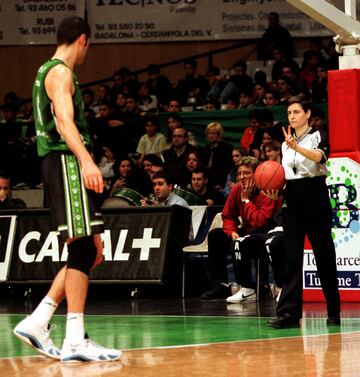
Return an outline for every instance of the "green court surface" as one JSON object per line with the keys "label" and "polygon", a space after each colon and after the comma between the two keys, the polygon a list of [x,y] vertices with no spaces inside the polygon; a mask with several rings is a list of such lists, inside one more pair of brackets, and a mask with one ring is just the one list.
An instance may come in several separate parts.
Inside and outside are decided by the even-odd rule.
{"label": "green court surface", "polygon": [[[300,329],[275,330],[266,326],[267,318],[262,317],[210,316],[179,316],[107,315],[87,315],[85,320],[86,328],[91,338],[103,346],[122,349],[138,349],[206,344],[224,342],[262,340],[291,337],[310,336],[333,333],[358,332],[360,327],[360,319],[343,318],[341,327],[326,327],[326,318],[304,318]],[[37,354],[29,347],[25,345],[13,335],[12,330],[24,315],[2,314],[0,320],[1,341],[0,346],[0,358],[35,355]],[[52,323],[55,327],[51,335],[54,342],[60,347],[65,333],[65,315],[58,315],[53,317]]]}

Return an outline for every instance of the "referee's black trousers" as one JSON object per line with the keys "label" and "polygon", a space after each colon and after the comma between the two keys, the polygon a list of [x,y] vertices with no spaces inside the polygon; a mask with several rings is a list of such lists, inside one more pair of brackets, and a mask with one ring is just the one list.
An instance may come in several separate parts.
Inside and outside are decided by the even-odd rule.
{"label": "referee's black trousers", "polygon": [[281,316],[286,313],[298,318],[302,318],[303,271],[304,243],[306,234],[312,246],[322,289],[326,300],[328,316],[340,316],[340,298],[338,288],[335,249],[331,234],[332,222],[332,210],[330,204],[328,192],[324,177],[316,177],[314,178],[306,178],[287,182],[284,192],[283,215],[283,225],[285,237],[284,277],[282,293],[277,308],[277,315]]}

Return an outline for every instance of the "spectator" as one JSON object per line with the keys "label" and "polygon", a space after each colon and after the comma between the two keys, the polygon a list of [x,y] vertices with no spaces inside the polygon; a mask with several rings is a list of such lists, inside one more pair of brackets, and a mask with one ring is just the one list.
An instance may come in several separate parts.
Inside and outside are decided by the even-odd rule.
{"label": "spectator", "polygon": [[220,70],[217,66],[213,66],[208,69],[206,76],[210,86],[210,89],[207,94],[206,97],[207,100],[215,100],[220,102],[221,94],[227,82],[227,79],[220,74]]}
{"label": "spectator", "polygon": [[126,187],[128,180],[129,175],[131,171],[135,168],[130,158],[126,157],[122,157],[122,158],[117,159],[113,166],[113,169],[115,173],[115,175],[112,181],[110,189],[110,192],[109,196],[113,196],[115,191],[119,189],[119,188]]}
{"label": "spectator", "polygon": [[244,131],[240,141],[240,145],[244,147],[248,152],[250,151],[250,147],[253,142],[256,130],[260,128],[260,110],[256,109],[249,111],[248,116],[248,126]]}
{"label": "spectator", "polygon": [[139,97],[139,108],[144,112],[156,113],[158,110],[158,101],[157,97],[153,94],[149,95],[149,90],[147,84],[144,82],[139,82],[137,88],[137,93]]}
{"label": "spectator", "polygon": [[171,98],[168,102],[164,108],[164,111],[171,113],[177,113],[181,111],[181,105],[179,100],[175,98]]}
{"label": "spectator", "polygon": [[[278,203],[259,192],[256,188],[254,182],[254,172],[260,161],[252,157],[245,157],[239,162],[238,173],[238,182],[231,191],[227,199],[222,213],[223,227],[209,232],[208,237],[208,276],[212,286],[211,290],[204,293],[201,298],[207,300],[225,298],[232,295],[228,284],[227,265],[227,254],[232,242],[242,236],[257,232],[265,232],[272,228],[272,219],[277,209]],[[248,276],[251,271],[249,264],[242,264],[241,270],[237,269],[234,270],[237,281],[241,281],[242,277]],[[242,224],[240,229],[239,217],[242,219]]]}
{"label": "spectator", "polygon": [[[158,100],[159,109],[163,111],[171,97],[172,91],[172,85],[167,77],[161,74],[160,73],[160,67],[155,64],[150,64],[147,68],[147,72],[150,78],[146,82],[149,91],[149,95],[154,95]],[[176,111],[180,111],[180,107],[179,109]]]}
{"label": "spectator", "polygon": [[166,140],[164,135],[159,132],[160,127],[160,123],[158,119],[154,116],[147,119],[145,126],[146,134],[141,137],[137,147],[136,152],[140,154],[138,161],[139,166],[140,166],[145,155],[150,153],[158,155],[165,149],[166,145]]}
{"label": "spectator", "polygon": [[267,92],[266,90],[264,97],[263,96],[263,101],[265,106],[273,106],[278,105],[279,101],[279,94],[277,91],[273,90],[268,90]]}
{"label": "spectator", "polygon": [[195,147],[189,144],[188,139],[188,135],[187,131],[183,128],[176,128],[173,132],[172,142],[172,146],[168,149],[163,152],[162,155],[165,162],[165,168],[170,171],[172,171],[173,178],[175,184],[180,184],[181,178],[181,172],[184,171],[185,166],[187,158],[190,152],[196,151]]}
{"label": "spectator", "polygon": [[283,105],[287,105],[287,100],[292,96],[293,84],[292,80],[287,76],[282,75],[278,80],[277,83],[277,89],[280,97],[279,102],[279,104]]}
{"label": "spectator", "polygon": [[210,185],[209,180],[207,169],[202,167],[198,167],[192,171],[191,178],[191,184],[190,188],[205,204],[209,206],[216,205],[220,205],[224,204],[224,198],[222,194],[217,190]]}
{"label": "spectator", "polygon": [[326,122],[325,115],[324,111],[321,109],[313,109],[311,113],[311,115],[309,119],[309,125],[313,128],[318,130],[322,129],[323,130],[328,134],[328,126]]}
{"label": "spectator", "polygon": [[239,97],[239,93],[242,91],[248,92],[252,92],[253,82],[252,78],[247,74],[247,65],[244,60],[240,60],[234,63],[233,68],[234,74],[230,76],[230,77],[221,93],[220,99],[221,103],[226,103],[230,97]]}
{"label": "spectator", "polygon": [[209,84],[205,77],[197,73],[197,62],[193,59],[186,59],[184,62],[185,73],[185,77],[179,81],[175,89],[175,93],[180,100],[181,105],[185,106],[189,104],[194,105],[192,98],[198,99],[203,101],[205,99],[208,92],[210,88]]}
{"label": "spectator", "polygon": [[203,163],[209,170],[211,175],[211,183],[220,190],[224,188],[226,181],[227,174],[228,174],[232,167],[232,151],[233,147],[228,143],[224,141],[224,130],[221,124],[217,122],[210,122],[206,128],[205,133],[207,140],[207,145],[202,149]]}
{"label": "spectator", "polygon": [[[142,161],[142,169],[150,176],[154,173],[158,171],[163,170],[164,166],[164,164],[159,156],[155,154],[150,154],[145,155]],[[155,167],[159,167],[159,169],[155,169]],[[151,168],[154,167],[154,169]]]}
{"label": "spectator", "polygon": [[272,81],[276,82],[279,78],[281,76],[284,74],[283,71],[284,67],[289,67],[293,73],[294,77],[289,77],[293,80],[295,79],[295,76],[297,76],[299,72],[300,68],[297,62],[286,55],[286,53],[277,47],[275,47],[272,52],[275,60],[272,66],[272,70],[271,74],[272,78]]}
{"label": "spectator", "polygon": [[237,172],[238,166],[240,162],[243,157],[248,156],[248,152],[247,149],[242,146],[238,146],[240,147],[235,147],[232,152],[233,169],[229,172],[225,186],[224,190],[222,190],[223,195],[226,199],[227,198],[232,188],[233,188],[237,181]]}
{"label": "spectator", "polygon": [[[167,144],[167,148],[170,148],[172,144],[173,140],[173,131],[178,128],[182,128],[183,126],[182,119],[179,113],[170,113],[167,118],[166,121],[168,127],[167,132],[166,138]],[[194,135],[190,132],[188,132],[189,143],[194,146],[196,146],[196,141]]]}
{"label": "spectator", "polygon": [[328,83],[327,72],[326,68],[324,64],[319,64],[316,69],[316,77],[313,83],[311,96],[313,101],[313,103],[323,103],[328,101]]}
{"label": "spectator", "polygon": [[210,98],[205,101],[205,111],[216,111],[220,110],[221,106],[221,102],[216,99],[215,99]]}
{"label": "spectator", "polygon": [[265,146],[264,151],[265,149],[265,156],[266,160],[277,161],[275,162],[281,163],[282,156],[281,151],[281,143],[277,140],[272,140]]}
{"label": "spectator", "polygon": [[153,186],[153,190],[155,195],[155,199],[152,203],[147,200],[142,200],[141,202],[142,206],[153,205],[164,205],[168,206],[175,205],[179,205],[186,208],[189,208],[189,206],[185,200],[173,192],[174,185],[174,181],[172,179],[171,175],[163,171],[159,171],[153,175],[152,180]]}
{"label": "spectator", "polygon": [[6,177],[2,176],[0,176],[0,210],[17,209],[23,209],[27,207],[25,202],[24,201],[20,199],[16,199],[12,198],[10,183],[10,179]]}
{"label": "spectator", "polygon": [[178,185],[183,188],[189,188],[191,185],[191,179],[192,173],[193,171],[201,166],[201,160],[199,152],[196,150],[192,150],[194,151],[189,152],[188,157],[187,155],[186,163],[184,167],[180,173],[180,176],[178,181]]}
{"label": "spectator", "polygon": [[274,59],[273,52],[274,48],[276,47],[283,51],[287,58],[292,58],[294,55],[294,50],[293,41],[291,36],[287,28],[281,26],[279,14],[276,12],[270,12],[268,16],[268,27],[265,32],[262,36],[258,44],[257,48],[258,60],[270,60]]}

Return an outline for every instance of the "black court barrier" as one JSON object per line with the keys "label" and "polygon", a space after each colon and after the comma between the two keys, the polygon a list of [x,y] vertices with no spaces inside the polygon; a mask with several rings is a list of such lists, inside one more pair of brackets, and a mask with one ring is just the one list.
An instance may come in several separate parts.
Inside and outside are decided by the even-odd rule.
{"label": "black court barrier", "polygon": [[[188,241],[191,218],[191,210],[177,206],[165,207],[128,207],[112,209],[104,209],[105,231],[102,235],[104,247],[104,262],[91,272],[92,281],[113,283],[144,284],[181,284],[182,249]],[[0,211],[0,281],[15,282],[44,282],[51,281],[67,259],[67,245],[59,242],[56,232],[50,230],[50,211],[45,209],[35,210]]]}

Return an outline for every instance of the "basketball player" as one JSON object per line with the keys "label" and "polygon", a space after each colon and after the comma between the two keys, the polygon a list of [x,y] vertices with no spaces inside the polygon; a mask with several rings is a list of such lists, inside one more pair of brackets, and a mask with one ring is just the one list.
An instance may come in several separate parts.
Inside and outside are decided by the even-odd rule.
{"label": "basketball player", "polygon": [[[68,249],[67,265],[57,274],[49,291],[34,312],[18,324],[13,331],[15,335],[43,355],[66,362],[87,361],[110,361],[120,359],[121,351],[101,347],[87,337],[84,330],[84,310],[87,293],[89,274],[94,267],[102,261],[102,243],[99,235],[103,230],[103,220],[95,204],[95,196],[103,191],[104,185],[100,170],[95,164],[90,153],[91,145],[83,110],[83,105],[77,79],[73,71],[75,66],[82,63],[89,47],[90,27],[81,17],[68,17],[61,22],[57,31],[57,48],[54,56],[40,67],[36,77],[33,89],[33,101],[37,138],[38,154],[43,157],[42,176],[46,193],[52,212],[52,219],[61,239],[66,241]],[[67,301],[67,311],[66,333],[61,352],[52,342],[48,328],[49,322],[57,307],[65,297]]]}

